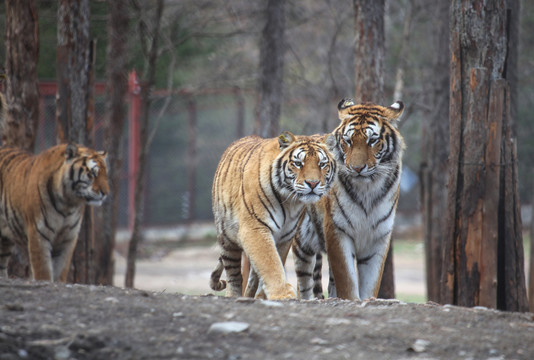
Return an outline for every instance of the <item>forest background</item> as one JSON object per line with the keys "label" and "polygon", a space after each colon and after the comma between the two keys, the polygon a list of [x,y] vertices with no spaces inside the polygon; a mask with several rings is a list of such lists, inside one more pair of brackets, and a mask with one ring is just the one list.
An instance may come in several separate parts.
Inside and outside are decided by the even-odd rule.
{"label": "forest background", "polygon": [[[210,187],[215,167],[224,148],[235,138],[252,133],[256,127],[257,117],[256,111],[259,70],[260,37],[265,24],[263,1],[166,1],[161,23],[161,41],[158,53],[155,88],[167,90],[153,92],[152,118],[151,129],[155,131],[148,162],[147,185],[144,195],[146,200],[143,222],[145,226],[168,225],[211,219]],[[302,134],[331,131],[337,124],[335,105],[343,97],[354,95],[354,14],[352,1],[333,0],[329,1],[288,1],[286,5],[286,20],[283,89],[280,129]],[[419,0],[386,1],[385,18],[385,70],[383,99],[376,99],[386,105],[400,98],[405,103],[406,109],[401,130],[408,144],[404,159],[412,174],[418,174],[422,158],[422,133],[430,110],[428,100],[437,76],[433,59],[435,48],[433,33],[437,21],[447,17],[447,13],[435,12],[435,2]],[[520,200],[525,204],[531,202],[534,146],[530,115],[534,100],[533,58],[534,46],[534,5],[523,0],[520,22],[518,69],[517,114],[515,121],[518,147]],[[37,76],[41,81],[56,80],[57,1],[38,1],[40,50]],[[105,80],[107,59],[107,41],[108,2],[91,0],[90,32],[96,42],[95,77],[97,82]],[[142,45],[136,32],[136,23],[131,21],[128,37],[128,67],[141,73],[143,66]],[[50,123],[45,118],[41,148],[55,143],[54,99],[51,95],[45,102],[43,117],[50,116]],[[120,208],[123,215],[119,223],[126,227],[128,219],[127,186],[130,170],[125,162]],[[416,211],[419,205],[417,188],[408,188],[401,198],[401,210]],[[103,95],[96,96],[96,130],[98,143],[98,119],[104,116]],[[191,145],[191,117],[194,113],[195,143]],[[5,27],[5,11],[0,7],[0,26]],[[127,136],[121,147],[126,157],[129,140]],[[187,174],[192,161],[195,173],[192,179]],[[4,46],[0,43],[0,57],[5,59]],[[192,145],[195,151],[193,159],[187,154]],[[237,123],[241,115],[245,122]]]}

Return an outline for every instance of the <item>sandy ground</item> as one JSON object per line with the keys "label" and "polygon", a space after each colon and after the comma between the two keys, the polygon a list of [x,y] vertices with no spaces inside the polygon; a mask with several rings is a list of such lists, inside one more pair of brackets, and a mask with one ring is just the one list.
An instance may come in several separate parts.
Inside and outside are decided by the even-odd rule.
{"label": "sandy ground", "polygon": [[[180,293],[192,295],[202,295],[214,292],[209,288],[209,280],[211,272],[216,264],[218,256],[218,250],[216,246],[190,246],[174,250],[166,254],[156,254],[146,258],[138,260],[136,269],[135,288],[144,290],[157,291],[164,291],[168,293]],[[416,253],[409,256],[394,255],[395,281],[397,298],[413,302],[424,302],[426,297],[424,262],[422,246]],[[125,258],[120,253],[116,253],[116,269],[114,281],[115,286],[123,286],[126,263]],[[296,279],[292,255],[290,253],[286,267],[288,281],[296,287]],[[323,266],[323,285],[325,289],[328,282],[328,270],[325,262]]]}

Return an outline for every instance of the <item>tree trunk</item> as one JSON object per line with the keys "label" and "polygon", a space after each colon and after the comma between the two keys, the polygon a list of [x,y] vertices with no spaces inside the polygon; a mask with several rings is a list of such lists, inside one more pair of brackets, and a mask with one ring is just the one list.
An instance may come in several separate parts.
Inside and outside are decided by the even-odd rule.
{"label": "tree trunk", "polygon": [[384,101],[384,93],[383,95],[384,83],[385,35],[384,22],[385,0],[354,0],[355,24],[355,99],[357,103],[370,101],[381,105]]}
{"label": "tree trunk", "polygon": [[187,99],[188,117],[188,139],[187,162],[187,202],[186,220],[188,224],[192,223],[195,215],[196,189],[196,173],[197,161],[196,157],[197,137],[197,113],[196,104],[193,96],[191,96]]}
{"label": "tree trunk", "polygon": [[449,179],[448,216],[449,229],[444,247],[441,302],[465,306],[484,306],[512,311],[527,311],[520,214],[517,190],[517,164],[511,114],[511,100],[506,68],[514,64],[507,63],[507,51],[512,44],[509,40],[511,26],[505,0],[481,1],[456,0],[451,3],[451,24],[450,135],[451,156]]}
{"label": "tree trunk", "polygon": [[[384,0],[354,0],[355,22],[355,98],[356,102],[371,102],[381,104],[385,101],[383,96],[384,82],[385,34],[384,23],[384,15],[385,9]],[[393,256],[393,240],[387,255],[380,288],[378,296],[381,298],[394,298],[395,294]]]}
{"label": "tree trunk", "polygon": [[129,27],[129,14],[126,0],[116,0],[109,2],[110,19],[108,24],[109,38],[107,53],[107,79],[106,118],[104,125],[104,148],[108,153],[108,176],[111,187],[109,198],[103,205],[101,215],[102,230],[101,235],[97,240],[96,263],[96,283],[108,285],[113,285],[114,266],[113,253],[115,246],[115,239],[118,217],[118,204],[120,189],[120,179],[122,167],[121,147],[123,140],[124,121],[127,115],[125,100],[128,91],[127,56],[128,33]]}
{"label": "tree trunk", "polygon": [[19,147],[33,153],[39,115],[39,95],[37,73],[37,66],[39,51],[38,15],[35,0],[6,0],[6,61],[5,65],[6,77],[6,89],[7,117],[0,126],[2,145]]}
{"label": "tree trunk", "polygon": [[434,9],[435,11],[432,15],[435,30],[433,34],[434,54],[432,69],[432,81],[428,81],[431,87],[427,89],[429,110],[425,114],[426,121],[422,121],[423,130],[422,159],[420,167],[421,195],[425,249],[427,296],[429,300],[440,302],[440,286],[442,263],[442,245],[445,240],[446,224],[444,215],[447,211],[447,172],[449,149],[449,56],[449,16],[449,3],[441,0]]}
{"label": "tree trunk", "polygon": [[[19,147],[31,152],[34,152],[35,136],[37,130],[39,114],[39,95],[37,75],[37,66],[39,51],[38,15],[35,0],[6,0],[6,60],[5,64],[6,82],[6,99],[7,107],[6,116],[0,124],[0,130],[2,145]],[[15,246],[9,265],[8,274],[20,277],[28,277],[30,273],[27,255]]]}
{"label": "tree trunk", "polygon": [[276,137],[279,133],[279,122],[283,97],[283,76],[285,45],[284,35],[285,29],[285,0],[268,0],[266,12],[266,24],[263,30],[260,48],[260,82],[259,95],[260,97],[257,112],[258,120],[256,133],[263,137]]}
{"label": "tree trunk", "polygon": [[135,196],[135,215],[133,228],[128,250],[127,266],[125,280],[125,287],[134,288],[135,265],[137,254],[137,248],[141,238],[140,226],[141,224],[144,205],[143,195],[145,184],[145,170],[149,147],[149,112],[151,103],[150,94],[154,85],[156,65],[158,54],[158,46],[161,18],[163,10],[163,0],[158,0],[156,11],[151,27],[150,42],[147,33],[147,24],[141,17],[142,13],[140,5],[135,0],[133,3],[140,17],[139,26],[140,41],[149,45],[148,51],[145,55],[145,71],[140,82],[141,88],[140,94],[141,98],[142,109],[140,131],[140,142],[139,165],[137,177]]}
{"label": "tree trunk", "polygon": [[[91,146],[90,135],[92,131],[92,123],[88,120],[89,110],[91,59],[91,44],[89,40],[89,29],[90,9],[88,0],[60,0],[58,10],[57,78],[58,86],[56,116],[58,128],[58,142],[71,142]],[[94,283],[90,273],[93,267],[92,260],[93,251],[92,220],[92,211],[86,211],[71,264],[71,270],[67,280],[78,283]]]}

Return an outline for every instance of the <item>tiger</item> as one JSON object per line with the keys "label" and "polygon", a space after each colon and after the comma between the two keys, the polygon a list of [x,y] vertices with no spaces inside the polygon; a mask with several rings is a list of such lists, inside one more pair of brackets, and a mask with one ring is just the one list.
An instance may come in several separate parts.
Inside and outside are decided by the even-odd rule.
{"label": "tiger", "polygon": [[[217,265],[210,278],[210,286],[213,290],[220,291],[226,289],[226,296],[242,296],[243,292],[241,265],[242,253],[249,259],[252,268],[259,277],[266,297],[273,300],[296,298],[296,292],[292,285],[286,281],[283,265],[299,222],[304,205],[315,202],[328,193],[335,178],[337,166],[322,137],[296,136],[285,130],[278,138],[264,138],[254,135],[243,138],[231,144],[222,156],[215,173],[212,190],[212,205],[220,253]],[[224,269],[227,280],[219,280]]]}
{"label": "tiger", "polygon": [[106,163],[107,152],[97,151],[75,144],[60,144],[35,155],[16,148],[0,147],[0,277],[7,277],[8,262],[14,247],[17,246],[28,255],[32,278],[36,280],[66,282],[72,256],[77,240],[86,204],[100,206],[109,192]]}
{"label": "tiger", "polygon": [[299,295],[302,299],[323,298],[321,279],[322,252],[326,252],[330,267],[329,297],[359,300],[377,297],[386,257],[389,247],[399,195],[404,140],[398,129],[398,122],[405,107],[400,100],[388,107],[371,103],[357,104],[351,99],[342,99],[338,105],[338,115],[341,122],[327,138],[327,143],[338,164],[337,178],[329,194],[316,203],[307,205],[304,214],[304,219],[295,236],[292,249],[297,277]]}

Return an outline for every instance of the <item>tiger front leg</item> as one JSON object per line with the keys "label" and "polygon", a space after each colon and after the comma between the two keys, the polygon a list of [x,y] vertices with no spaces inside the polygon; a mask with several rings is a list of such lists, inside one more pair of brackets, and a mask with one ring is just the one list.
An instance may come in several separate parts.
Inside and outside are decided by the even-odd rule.
{"label": "tiger front leg", "polygon": [[28,230],[28,250],[29,258],[33,279],[36,280],[53,281],[52,251],[52,246],[50,240],[46,239],[40,235],[35,227],[30,227]]}
{"label": "tiger front leg", "polygon": [[354,256],[355,251],[352,239],[344,235],[337,233],[333,227],[325,226],[326,249],[331,272],[335,282],[336,294],[338,298],[353,300],[360,300],[358,278],[358,270],[355,265]]}
{"label": "tiger front leg", "polygon": [[244,250],[250,261],[252,266],[257,273],[262,283],[268,299],[272,300],[291,299],[296,298],[296,293],[292,286],[286,281],[284,267],[270,231],[263,229],[252,229],[242,226],[239,231],[239,236]]}
{"label": "tiger front leg", "polygon": [[390,237],[385,238],[375,244],[369,254],[358,258],[357,263],[360,288],[360,298],[363,300],[371,298],[377,298],[380,286],[387,253],[390,245]]}
{"label": "tiger front leg", "polygon": [[54,281],[66,282],[68,274],[70,270],[70,266],[73,254],[76,246],[77,240],[77,235],[75,237],[65,241],[64,245],[58,250],[54,249],[52,253],[53,274]]}

